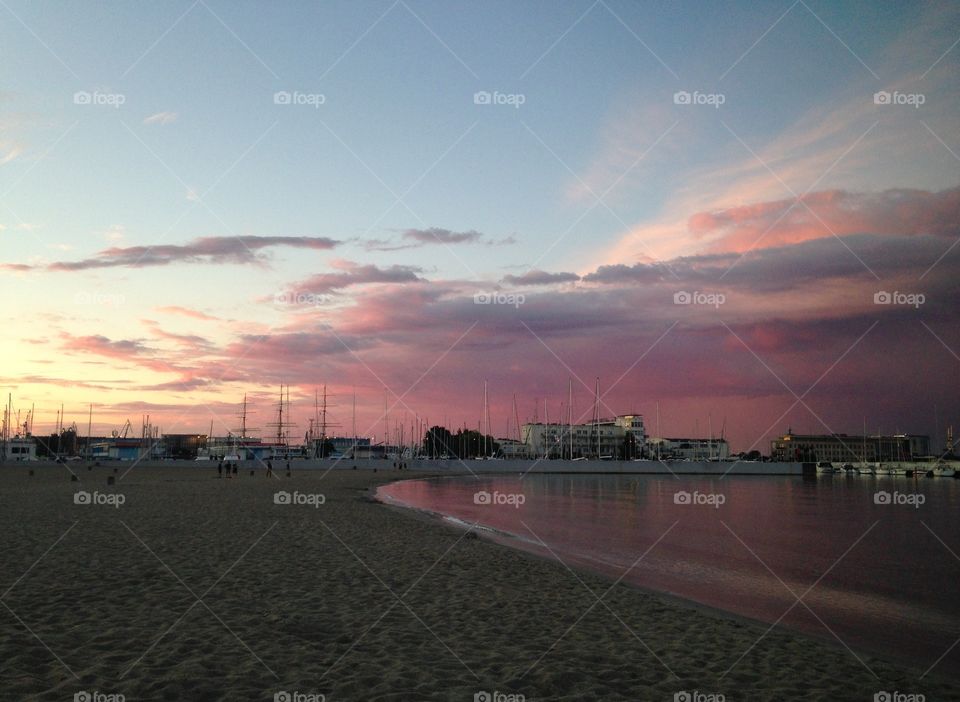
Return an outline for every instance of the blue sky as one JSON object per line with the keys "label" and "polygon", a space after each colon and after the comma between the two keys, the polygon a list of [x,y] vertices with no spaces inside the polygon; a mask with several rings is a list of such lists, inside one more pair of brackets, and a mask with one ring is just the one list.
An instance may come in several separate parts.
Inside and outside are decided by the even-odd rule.
{"label": "blue sky", "polygon": [[[204,0],[157,4],[8,2],[1,9],[0,235],[4,242],[5,283],[16,306],[43,322],[31,322],[8,352],[27,366],[34,349],[22,339],[48,334],[68,345],[87,333],[145,345],[145,354],[184,369],[182,356],[163,356],[162,343],[142,327],[162,307],[183,307],[226,320],[214,330],[182,316],[162,322],[167,333],[201,335],[221,354],[250,333],[316,333],[324,325],[343,330],[373,314],[385,269],[420,280],[399,290],[453,303],[457,294],[535,269],[569,275],[563,285],[530,289],[592,308],[590,286],[568,282],[605,266],[754,251],[744,243],[757,217],[804,192],[852,193],[858,215],[852,223],[845,209],[820,214],[839,237],[877,234],[885,218],[862,213],[896,205],[875,199],[890,189],[906,189],[909,202],[957,187],[957,11],[934,3],[796,3],[452,2],[229,3]],[[229,239],[237,236],[330,238],[341,243],[331,249],[267,246],[245,263],[193,259],[156,267],[133,263],[52,274],[47,264],[94,259],[105,249],[187,244],[203,237]],[[279,292],[366,265],[379,281],[334,290],[340,312],[278,309],[268,301]],[[769,219],[772,242],[801,245],[814,237],[810,224]],[[434,228],[455,234],[478,232],[466,244],[418,245],[404,232]],[[931,214],[932,223],[902,222],[904,234],[945,236],[949,209]],[[878,89],[925,95],[923,107],[874,105]],[[477,91],[523,96],[521,106],[474,104]],[[722,106],[675,104],[676,91],[722,96]],[[275,104],[277,91],[323,96],[321,106]],[[74,104],[77,91],[122,98],[122,105]],[[771,321],[762,299],[744,305],[744,323]],[[114,300],[113,306],[78,307],[69,301],[94,294]],[[37,384],[20,390],[52,400],[61,390]],[[87,372],[80,355],[65,362],[63,375]],[[588,333],[575,315],[561,323],[574,337]],[[204,401],[217,403],[242,391],[229,384]],[[364,331],[382,341],[394,334],[388,325]],[[821,318],[821,307],[780,313]],[[612,299],[626,301],[643,292],[633,287]],[[198,402],[185,388],[178,402]],[[724,229],[735,220],[746,232]]]}

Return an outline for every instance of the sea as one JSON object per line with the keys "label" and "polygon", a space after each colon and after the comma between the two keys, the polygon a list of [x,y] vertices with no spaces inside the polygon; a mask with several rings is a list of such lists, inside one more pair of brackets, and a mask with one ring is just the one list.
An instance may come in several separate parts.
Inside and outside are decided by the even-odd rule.
{"label": "sea", "polygon": [[779,476],[676,477],[655,475],[552,475],[451,477],[402,481],[380,487],[378,497],[384,501],[431,513],[463,528],[471,528],[505,545],[559,560],[571,567],[592,570],[629,585],[666,594],[766,624],[765,630],[779,627],[833,642],[836,656],[852,655],[864,661],[870,653],[938,675],[960,678],[960,479],[881,477],[840,474],[813,477]]}

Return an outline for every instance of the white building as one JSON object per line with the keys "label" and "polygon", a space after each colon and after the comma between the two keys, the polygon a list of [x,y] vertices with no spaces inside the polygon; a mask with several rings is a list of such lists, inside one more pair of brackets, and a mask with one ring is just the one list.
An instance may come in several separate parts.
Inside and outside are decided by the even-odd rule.
{"label": "white building", "polygon": [[3,454],[6,460],[13,461],[33,461],[37,460],[36,451],[36,441],[31,437],[24,438],[19,436],[6,441],[3,447]]}
{"label": "white building", "polygon": [[562,458],[639,458],[645,443],[645,432],[642,414],[633,414],[570,426],[559,423],[529,423],[522,426],[521,439],[531,457]]}
{"label": "white building", "polygon": [[655,458],[687,460],[727,460],[729,456],[729,446],[725,439],[681,438],[671,438],[651,437],[646,442],[648,456]]}
{"label": "white building", "polygon": [[530,458],[532,454],[530,447],[525,443],[514,439],[498,438],[495,440],[499,446],[500,456],[507,459],[517,459]]}

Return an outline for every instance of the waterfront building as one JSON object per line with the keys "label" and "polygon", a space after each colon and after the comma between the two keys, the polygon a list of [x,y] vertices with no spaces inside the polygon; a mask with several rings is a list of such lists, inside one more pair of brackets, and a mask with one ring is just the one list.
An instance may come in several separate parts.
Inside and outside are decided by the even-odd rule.
{"label": "waterfront building", "polygon": [[521,443],[525,445],[527,454],[531,457],[560,458],[639,458],[646,439],[642,414],[629,414],[571,426],[564,423],[528,423],[521,427]]}
{"label": "waterfront building", "polygon": [[866,462],[892,462],[916,460],[930,455],[930,443],[929,436],[900,434],[892,435],[853,435],[841,434],[807,435],[796,434],[789,432],[771,441],[771,458],[775,461],[824,461],[845,463]]}
{"label": "waterfront building", "polygon": [[155,438],[134,438],[112,437],[107,440],[91,442],[90,447],[90,458],[97,460],[129,460],[162,459],[165,455],[163,440]]}
{"label": "waterfront building", "polygon": [[33,437],[29,435],[25,437],[18,436],[3,442],[2,449],[2,454],[7,461],[37,461],[36,442]]}
{"label": "waterfront building", "polygon": [[647,456],[653,458],[685,460],[727,460],[730,455],[728,442],[722,438],[670,438],[652,437],[647,440]]}
{"label": "waterfront building", "polygon": [[207,445],[207,435],[193,434],[163,434],[163,441],[167,457],[175,459],[195,459],[201,449],[205,449]]}

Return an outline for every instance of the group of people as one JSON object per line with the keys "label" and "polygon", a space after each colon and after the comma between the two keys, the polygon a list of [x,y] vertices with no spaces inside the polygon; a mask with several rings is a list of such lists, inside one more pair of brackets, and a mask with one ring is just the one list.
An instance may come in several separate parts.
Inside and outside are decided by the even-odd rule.
{"label": "group of people", "polygon": [[[237,462],[226,462],[220,461],[218,464],[218,477],[223,478],[225,473],[227,478],[238,477],[238,469],[239,467]],[[272,462],[268,460],[266,463],[266,477],[273,477],[273,469]],[[290,475],[290,463],[287,462],[286,467],[288,478]],[[251,476],[253,473],[251,470]]]}

